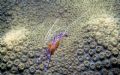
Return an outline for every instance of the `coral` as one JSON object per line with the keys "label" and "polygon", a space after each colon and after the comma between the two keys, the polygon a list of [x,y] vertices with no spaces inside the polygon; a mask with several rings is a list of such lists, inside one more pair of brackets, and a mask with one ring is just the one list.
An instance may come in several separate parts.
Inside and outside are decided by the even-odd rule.
{"label": "coral", "polygon": [[22,54],[27,55],[28,53],[28,49],[26,47],[22,49]]}
{"label": "coral", "polygon": [[32,58],[34,57],[34,51],[29,51],[28,54],[29,57]]}
{"label": "coral", "polygon": [[94,38],[88,36],[87,40],[88,40],[89,43],[95,40],[94,39]]}
{"label": "coral", "polygon": [[35,73],[36,70],[34,66],[31,66],[29,69],[30,73]]}
{"label": "coral", "polygon": [[35,75],[40,75],[41,73],[41,71],[40,70],[36,70]]}
{"label": "coral", "polygon": [[[0,21],[2,21],[8,23],[10,22],[8,21],[12,21],[9,19],[12,19],[12,13],[8,12],[11,10],[12,10],[12,8],[14,5],[14,1],[12,2],[8,0],[1,0],[0,2],[3,4],[0,4],[1,8],[0,9],[1,10],[0,15]],[[3,17],[3,15],[4,15],[4,16]],[[7,18],[8,18],[8,19],[7,20]]]}
{"label": "coral", "polygon": [[22,54],[22,52],[18,52],[17,54],[16,52],[16,57],[19,58],[21,58]]}
{"label": "coral", "polygon": [[113,65],[117,65],[118,61],[117,62],[117,58],[113,57],[110,59],[110,61]]}
{"label": "coral", "polygon": [[22,71],[26,68],[25,67],[24,63],[20,63],[18,66],[18,68],[21,72]]}
{"label": "coral", "polygon": [[108,51],[105,51],[105,56],[108,58],[110,58],[111,54],[112,55],[110,51],[106,50]]}
{"label": "coral", "polygon": [[99,55],[99,57],[101,60],[105,59],[105,53],[103,52],[102,51]]}
{"label": "coral", "polygon": [[[64,74],[64,69],[67,73],[66,69],[65,69],[62,67],[61,67],[57,70],[59,70],[59,73]],[[55,71],[55,68],[54,69]]]}
{"label": "coral", "polygon": [[13,62],[11,61],[9,61],[5,64],[7,64],[7,68],[11,68],[13,66]]}
{"label": "coral", "polygon": [[117,47],[120,52],[120,42],[117,46]]}
{"label": "coral", "polygon": [[14,52],[18,53],[19,52],[22,50],[21,46],[16,46],[13,48]]}
{"label": "coral", "polygon": [[120,56],[117,57],[118,61],[117,59],[118,63],[118,66],[120,66]]}
{"label": "coral", "polygon": [[84,51],[81,49],[77,49],[76,54],[77,52],[78,57],[80,55],[83,55]]}
{"label": "coral", "polygon": [[109,71],[108,75],[114,75],[113,72]]}
{"label": "coral", "polygon": [[81,69],[82,71],[86,70],[86,68],[84,64],[80,64]]}
{"label": "coral", "polygon": [[91,48],[95,48],[97,43],[95,41],[91,41],[93,42],[90,42],[90,46]]}
{"label": "coral", "polygon": [[20,64],[20,60],[19,59],[15,59],[13,63],[14,63],[15,66],[18,66]]}
{"label": "coral", "polygon": [[22,74],[29,75],[31,75],[29,71],[29,69],[25,69]]}
{"label": "coral", "polygon": [[[103,42],[104,47],[106,48],[109,46],[109,42],[105,40]],[[109,49],[110,48],[108,48],[108,49]]]}
{"label": "coral", "polygon": [[30,66],[34,64],[34,60],[30,59],[27,59],[29,60],[25,63],[28,63]]}
{"label": "coral", "polygon": [[29,58],[25,55],[24,54],[21,58],[21,62],[25,63],[28,59]]}
{"label": "coral", "polygon": [[79,48],[83,48],[84,44],[81,42],[78,43],[80,44],[77,44]]}
{"label": "coral", "polygon": [[112,74],[115,75],[120,74],[120,69],[118,68],[113,68],[110,70],[114,73]]}
{"label": "coral", "polygon": [[84,72],[80,75],[89,75],[88,72]]}
{"label": "coral", "polygon": [[94,75],[94,71],[88,71],[89,74]]}
{"label": "coral", "polygon": [[27,61],[25,64],[25,68],[29,68],[31,66],[29,62]]}
{"label": "coral", "polygon": [[102,65],[103,64],[99,61],[98,60],[95,64],[95,65],[97,69],[101,69]]}
{"label": "coral", "polygon": [[[120,68],[119,70],[120,62],[120,44],[119,33],[120,29],[119,22],[119,15],[115,16],[118,12],[119,7],[119,3],[112,0],[107,0],[103,1],[97,0],[45,0],[29,0],[31,1],[23,0],[0,0],[0,75],[116,75],[120,74]],[[64,39],[66,40],[61,41],[60,47],[57,49],[55,53],[51,58],[48,69],[45,73],[44,71],[44,64],[47,63],[48,65],[47,58],[47,57],[45,53],[46,44],[51,41],[54,36],[55,35],[59,33],[60,32],[68,32],[68,37]]]}
{"label": "coral", "polygon": [[90,69],[95,70],[95,64],[96,63],[92,62],[90,64]]}
{"label": "coral", "polygon": [[110,52],[115,56],[116,56],[120,53],[119,52],[117,48],[112,48],[114,49]]}
{"label": "coral", "polygon": [[90,62],[86,60],[85,62],[84,60],[84,65],[87,67],[89,67]]}
{"label": "coral", "polygon": [[83,42],[86,46],[88,43],[88,39],[87,38],[83,40]]}
{"label": "coral", "polygon": [[13,50],[13,46],[11,45],[7,46],[6,45],[6,49],[9,51]]}
{"label": "coral", "polygon": [[118,42],[116,38],[112,38],[110,43],[115,47],[117,46]]}
{"label": "coral", "polygon": [[95,50],[94,49],[90,49],[89,52],[89,53],[92,57],[95,53]]}
{"label": "coral", "polygon": [[10,72],[8,71],[6,71],[2,74],[5,75],[10,75]]}
{"label": "coral", "polygon": [[83,62],[84,58],[84,56],[78,56],[78,60],[81,62]]}
{"label": "coral", "polygon": [[6,70],[6,64],[4,63],[0,63],[0,69],[2,70]]}
{"label": "coral", "polygon": [[6,43],[8,47],[12,45],[13,46],[18,44],[24,41],[22,40],[26,38],[26,36],[27,30],[24,28],[18,27],[18,28],[10,30],[9,32],[4,35],[6,36],[3,36],[3,39],[5,43]]}
{"label": "coral", "polygon": [[1,54],[4,55],[5,55],[7,51],[6,48],[2,48],[0,51]]}
{"label": "coral", "polygon": [[4,56],[3,58],[3,62],[5,62],[9,61],[9,56]]}
{"label": "coral", "polygon": [[40,70],[40,69],[39,65],[41,64],[34,64],[34,66],[36,70]]}
{"label": "coral", "polygon": [[10,55],[10,59],[13,60],[15,60],[16,56],[16,54],[15,53],[11,53]]}
{"label": "coral", "polygon": [[12,71],[10,72],[14,74],[18,72],[18,68],[14,66],[12,66],[10,71]]}
{"label": "coral", "polygon": [[40,52],[39,51],[35,51],[35,57],[39,57],[40,56]]}
{"label": "coral", "polygon": [[96,52],[99,53],[103,50],[103,47],[101,46],[96,46]]}
{"label": "coral", "polygon": [[106,60],[105,59],[103,63],[106,68],[109,68],[111,65],[110,61],[107,59]]}
{"label": "coral", "polygon": [[85,54],[87,55],[84,55],[84,59],[89,61],[91,59],[89,54]]}
{"label": "coral", "polygon": [[110,44],[111,45],[107,45],[109,46],[107,47],[110,52],[114,47]]}
{"label": "coral", "polygon": [[89,45],[84,45],[84,51],[87,52],[89,51],[90,47]]}
{"label": "coral", "polygon": [[41,64],[39,66],[42,71],[44,67],[44,66],[45,65]]}
{"label": "coral", "polygon": [[[0,44],[1,47],[5,47],[6,45],[3,40],[3,37],[2,39],[0,34]],[[4,33],[0,33],[1,34],[2,34]]]}
{"label": "coral", "polygon": [[10,56],[12,52],[13,51],[7,51],[6,55]]}
{"label": "coral", "polygon": [[37,64],[40,64],[42,62],[41,59],[42,58],[35,58],[34,62]]}
{"label": "coral", "polygon": [[103,68],[101,72],[102,72],[102,75],[108,75],[109,70],[108,70],[104,68]]}
{"label": "coral", "polygon": [[101,75],[101,73],[97,72],[95,72],[94,75]]}
{"label": "coral", "polygon": [[97,39],[97,44],[102,45],[103,41],[102,39]]}
{"label": "coral", "polygon": [[98,61],[99,59],[99,55],[96,54],[92,56],[93,61]]}

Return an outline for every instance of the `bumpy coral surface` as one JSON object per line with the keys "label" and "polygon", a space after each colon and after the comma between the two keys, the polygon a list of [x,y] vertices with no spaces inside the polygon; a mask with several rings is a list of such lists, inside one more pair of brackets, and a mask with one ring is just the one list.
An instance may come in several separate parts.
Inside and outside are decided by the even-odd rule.
{"label": "bumpy coral surface", "polygon": [[[0,0],[0,75],[119,75],[120,73],[120,20],[120,16],[119,12],[120,8],[119,6],[120,2],[119,0],[28,0]],[[49,61],[47,56],[46,49],[49,41],[50,43],[54,37],[60,33],[61,32],[66,32],[68,37],[64,38],[63,39],[60,43],[60,45],[53,55],[51,56],[51,60]],[[47,67],[44,65],[48,65]]]}

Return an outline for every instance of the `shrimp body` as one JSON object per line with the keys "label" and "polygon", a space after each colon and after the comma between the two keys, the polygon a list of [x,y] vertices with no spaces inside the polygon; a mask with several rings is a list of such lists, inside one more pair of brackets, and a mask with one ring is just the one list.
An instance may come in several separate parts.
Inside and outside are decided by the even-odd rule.
{"label": "shrimp body", "polygon": [[60,42],[60,40],[58,40],[55,44],[49,43],[48,45],[48,49],[51,55],[53,55],[55,51],[56,51],[59,46]]}
{"label": "shrimp body", "polygon": [[55,36],[51,42],[47,44],[49,45],[48,46],[46,50],[47,52],[48,64],[48,65],[44,65],[44,68],[46,72],[48,66],[49,66],[49,63],[51,59],[51,55],[54,55],[55,51],[56,51],[60,44],[60,42],[65,35],[66,37],[66,33],[60,33],[59,35]]}
{"label": "shrimp body", "polygon": [[66,34],[67,33],[63,33],[61,32],[60,34],[54,37],[52,41],[48,44],[48,49],[51,55],[53,55],[55,51],[56,51],[59,46],[60,42],[62,39]]}

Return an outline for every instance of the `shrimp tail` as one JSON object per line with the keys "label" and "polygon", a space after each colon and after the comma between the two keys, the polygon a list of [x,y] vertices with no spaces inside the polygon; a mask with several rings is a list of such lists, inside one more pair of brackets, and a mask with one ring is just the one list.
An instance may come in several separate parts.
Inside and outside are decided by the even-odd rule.
{"label": "shrimp tail", "polygon": [[46,50],[47,56],[47,64],[44,64],[44,71],[46,72],[48,69],[49,64],[51,60],[51,55],[49,49],[48,51],[48,47]]}

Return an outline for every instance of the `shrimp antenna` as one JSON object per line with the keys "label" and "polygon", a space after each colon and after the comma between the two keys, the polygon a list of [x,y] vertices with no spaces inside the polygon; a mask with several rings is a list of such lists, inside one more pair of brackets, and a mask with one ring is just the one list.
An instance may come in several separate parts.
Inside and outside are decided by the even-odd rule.
{"label": "shrimp antenna", "polygon": [[45,37],[45,44],[47,42],[51,32],[52,32],[53,27],[54,27],[59,20],[60,19],[56,19],[54,23],[50,29],[48,31]]}

